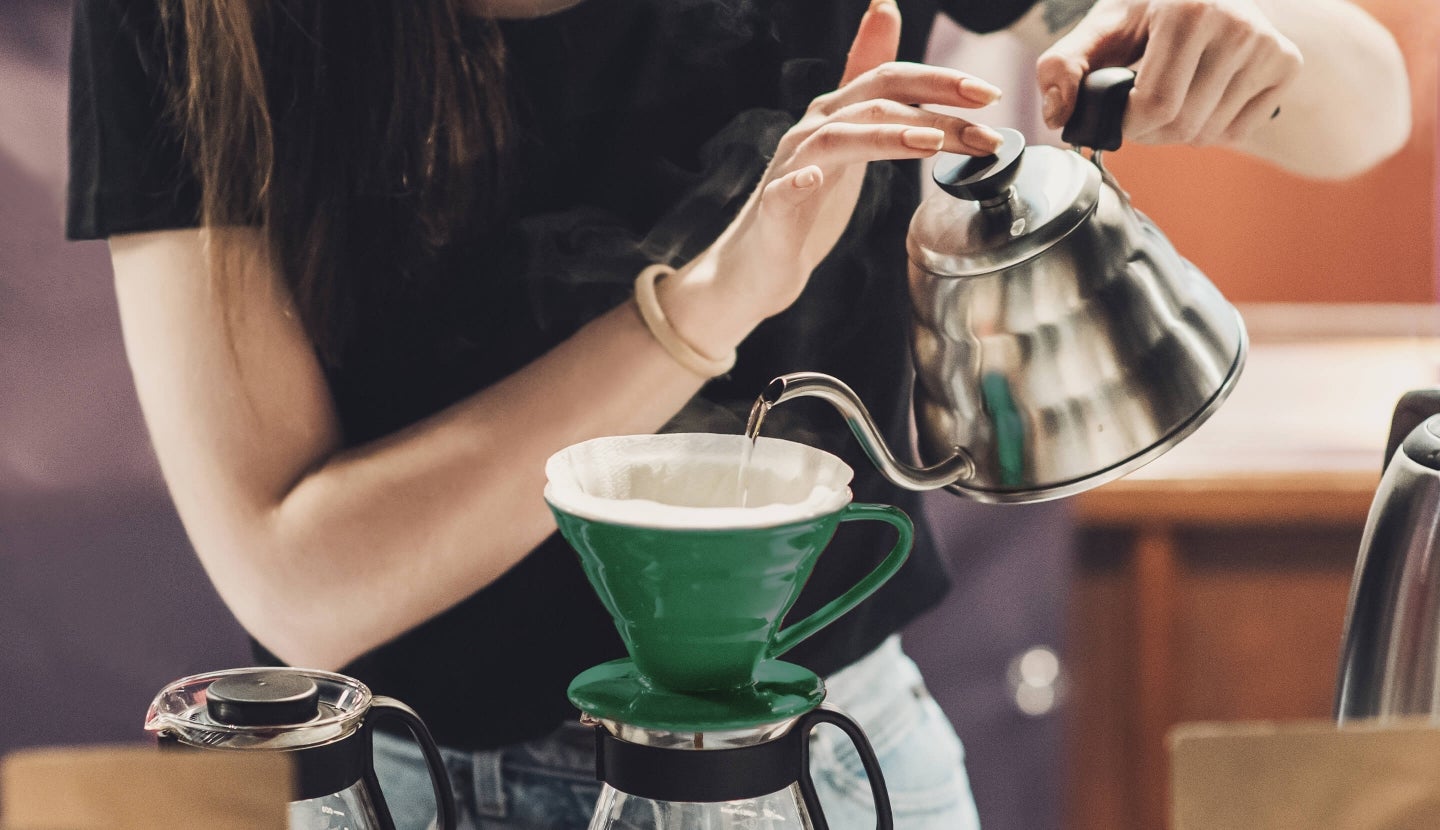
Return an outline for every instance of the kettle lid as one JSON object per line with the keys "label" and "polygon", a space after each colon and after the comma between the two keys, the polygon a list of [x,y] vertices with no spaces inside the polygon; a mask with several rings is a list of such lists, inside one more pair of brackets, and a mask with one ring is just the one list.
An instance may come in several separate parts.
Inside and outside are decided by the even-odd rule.
{"label": "kettle lid", "polygon": [[1043,145],[1026,146],[1023,134],[1009,128],[999,130],[1003,142],[992,156],[976,157],[945,153],[938,154],[932,177],[941,192],[928,197],[912,218],[908,244],[912,260],[936,274],[948,276],[973,276],[1000,270],[1032,258],[1062,239],[1089,216],[1098,202],[1102,179],[1098,167],[1076,152]]}

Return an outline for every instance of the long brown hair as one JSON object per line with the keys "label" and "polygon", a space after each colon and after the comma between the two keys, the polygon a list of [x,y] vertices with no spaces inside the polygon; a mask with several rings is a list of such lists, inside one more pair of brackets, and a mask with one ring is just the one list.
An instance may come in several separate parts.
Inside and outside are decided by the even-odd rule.
{"label": "long brown hair", "polygon": [[[503,82],[504,48],[494,22],[467,16],[457,0],[162,0],[162,15],[172,58],[172,109],[184,135],[188,159],[201,187],[200,224],[213,229],[241,224],[261,228],[267,256],[280,267],[318,354],[329,364],[339,363],[357,305],[384,297],[389,284],[411,276],[468,222],[483,214],[499,185],[507,113]],[[222,292],[233,291],[238,269],[232,267],[212,236],[211,263]]]}

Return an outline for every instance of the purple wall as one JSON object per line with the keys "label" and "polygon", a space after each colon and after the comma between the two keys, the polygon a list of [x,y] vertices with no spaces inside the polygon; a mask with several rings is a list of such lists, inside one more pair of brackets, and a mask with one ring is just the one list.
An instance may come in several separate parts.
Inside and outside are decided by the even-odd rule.
{"label": "purple wall", "polygon": [[124,357],[106,246],[102,243],[67,243],[62,239],[68,4],[51,0],[5,0],[0,5],[0,752],[31,745],[139,740],[146,706],[162,684],[187,673],[245,663],[244,638],[206,581],[168,500],[149,446]]}

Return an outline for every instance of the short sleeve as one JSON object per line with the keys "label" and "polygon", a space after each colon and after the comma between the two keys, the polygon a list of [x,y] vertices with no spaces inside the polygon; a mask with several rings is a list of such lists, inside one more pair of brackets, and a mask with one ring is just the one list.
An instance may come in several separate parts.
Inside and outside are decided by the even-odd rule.
{"label": "short sleeve", "polygon": [[941,6],[947,15],[968,31],[982,34],[997,31],[1008,27],[1024,16],[1039,0],[941,0]]}
{"label": "short sleeve", "polygon": [[166,114],[166,82],[169,72],[165,42],[155,0],[76,0],[73,16],[69,113],[69,174],[65,231],[70,239],[102,239],[120,233],[188,227],[198,224],[199,187],[184,157],[182,141]]}

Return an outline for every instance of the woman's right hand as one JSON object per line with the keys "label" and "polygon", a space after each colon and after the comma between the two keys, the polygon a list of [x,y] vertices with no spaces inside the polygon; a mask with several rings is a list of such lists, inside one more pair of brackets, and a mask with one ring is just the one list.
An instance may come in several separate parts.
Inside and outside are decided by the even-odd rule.
{"label": "woman's right hand", "polygon": [[993,130],[952,115],[920,109],[919,104],[976,109],[997,100],[1000,90],[959,70],[897,61],[901,15],[893,0],[874,0],[860,23],[839,88],[814,100],[803,117],[783,136],[758,186],[733,222],[712,246],[681,270],[682,280],[708,287],[709,302],[683,303],[670,313],[676,327],[694,346],[709,354],[724,354],[763,319],[783,311],[799,296],[814,269],[836,243],[854,211],[868,161],[928,158],[941,150],[978,156],[993,152],[1001,139]]}

